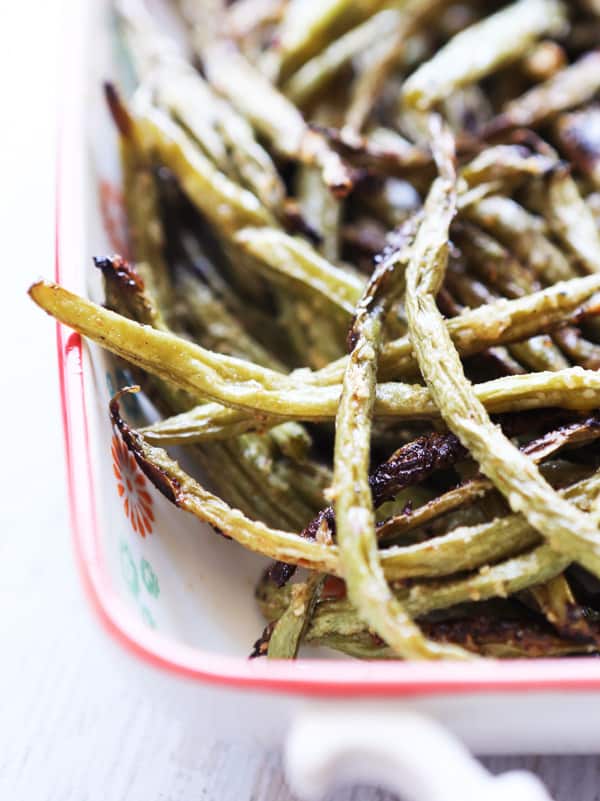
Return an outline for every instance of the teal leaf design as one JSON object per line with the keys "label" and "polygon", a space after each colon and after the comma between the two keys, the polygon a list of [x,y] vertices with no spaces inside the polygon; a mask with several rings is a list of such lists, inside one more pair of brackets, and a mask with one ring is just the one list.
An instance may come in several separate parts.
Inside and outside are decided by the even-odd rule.
{"label": "teal leaf design", "polygon": [[146,624],[152,629],[156,629],[157,625],[151,613],[147,607],[143,606],[140,609],[141,615]]}
{"label": "teal leaf design", "polygon": [[140,590],[140,585],[138,573],[136,566],[129,547],[126,542],[122,541],[120,547],[120,563],[122,575],[130,591],[134,597],[138,597]]}
{"label": "teal leaf design", "polygon": [[159,597],[160,590],[158,578],[149,562],[143,557],[140,563],[140,569],[142,580],[149,594],[155,598]]}

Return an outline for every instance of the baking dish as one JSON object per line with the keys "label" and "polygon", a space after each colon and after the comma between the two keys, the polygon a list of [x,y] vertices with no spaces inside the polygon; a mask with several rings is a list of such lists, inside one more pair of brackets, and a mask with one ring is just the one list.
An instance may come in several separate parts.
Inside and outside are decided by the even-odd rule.
{"label": "baking dish", "polygon": [[[330,737],[340,745],[339,754],[322,747],[317,759],[344,763],[343,753],[366,754],[369,738],[389,742],[388,730],[411,751],[416,774],[427,774],[433,759],[441,777],[446,764],[462,765],[465,773],[445,783],[447,799],[451,782],[479,776],[466,756],[430,722],[405,716],[425,713],[440,722],[478,753],[595,751],[600,741],[600,662],[595,659],[453,663],[373,663],[336,659],[301,659],[292,663],[247,659],[248,647],[261,629],[261,619],[252,602],[252,587],[264,564],[261,559],[212,534],[196,520],[176,510],[150,486],[111,429],[107,411],[108,398],[117,387],[129,382],[126,369],[67,329],[58,326],[58,350],[71,517],[79,565],[88,594],[103,624],[125,647],[147,663],[204,684],[218,685],[230,692],[262,693],[262,711],[252,724],[278,735],[292,712],[303,706],[299,698],[327,698],[328,706],[305,714],[290,742],[290,774],[302,788],[303,753],[316,719],[338,721]],[[57,194],[57,280],[76,291],[101,299],[100,285],[91,256],[126,250],[115,137],[102,101],[102,81],[114,77],[125,80],[109,2],[79,3],[68,3],[68,32]],[[398,753],[383,755],[370,757],[373,768],[366,777],[390,780],[385,763],[400,758]],[[142,403],[132,398],[123,408],[134,424],[146,414]],[[425,764],[416,758],[418,730],[431,745]],[[366,748],[345,738],[350,729],[359,731]],[[312,789],[316,790],[326,774],[315,774]],[[415,798],[437,797],[432,787]],[[407,739],[402,734],[406,727],[416,735]],[[354,776],[361,760],[353,759]],[[350,725],[345,715],[357,715]]]}

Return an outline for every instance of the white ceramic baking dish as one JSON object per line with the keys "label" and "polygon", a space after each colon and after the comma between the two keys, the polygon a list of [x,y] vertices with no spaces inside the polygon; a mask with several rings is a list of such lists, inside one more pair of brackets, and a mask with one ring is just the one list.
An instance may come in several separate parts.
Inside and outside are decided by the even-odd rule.
{"label": "white ceramic baking dish", "polygon": [[[96,347],[83,345],[78,335],[59,325],[58,348],[72,524],[81,574],[93,606],[109,632],[142,661],[198,682],[198,691],[207,694],[207,708],[224,719],[221,692],[236,696],[228,719],[266,739],[279,738],[295,715],[288,745],[288,773],[299,794],[317,794],[336,771],[346,776],[395,786],[414,799],[495,798],[545,798],[538,787],[520,775],[492,781],[459,742],[479,753],[591,752],[600,746],[600,660],[592,659],[455,663],[371,663],[342,659],[302,659],[292,662],[247,659],[249,647],[263,625],[251,595],[264,561],[214,534],[195,519],[173,508],[147,481],[112,431],[106,407],[112,391],[129,380],[123,370]],[[102,99],[101,81],[120,76],[121,62],[108,0],[71,1],[64,41],[65,76],[58,180],[57,279],[69,288],[101,300],[100,283],[92,265],[92,256],[126,249],[115,136]],[[126,416],[135,424],[144,412],[137,399],[124,403]]]}

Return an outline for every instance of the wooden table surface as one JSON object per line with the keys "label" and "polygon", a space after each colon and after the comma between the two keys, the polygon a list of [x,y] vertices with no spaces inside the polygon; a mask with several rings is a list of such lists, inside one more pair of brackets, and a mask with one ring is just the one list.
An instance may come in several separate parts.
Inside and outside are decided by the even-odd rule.
{"label": "wooden table surface", "polygon": [[[110,643],[93,618],[83,596],[74,565],[66,511],[62,438],[57,389],[53,328],[25,297],[26,284],[40,275],[52,276],[52,196],[56,81],[54,63],[59,38],[60,0],[35,0],[29,3],[0,3],[0,73],[3,79],[3,115],[1,160],[2,271],[4,284],[2,320],[2,494],[0,543],[0,800],[9,801],[286,801],[292,798],[284,783],[279,755],[230,741],[216,741],[200,733],[201,707],[159,677],[144,670]],[[558,801],[592,801],[600,798],[600,758],[593,757],[487,759],[494,771],[525,765],[540,774]],[[344,789],[335,794],[336,801],[385,799],[377,790]]]}

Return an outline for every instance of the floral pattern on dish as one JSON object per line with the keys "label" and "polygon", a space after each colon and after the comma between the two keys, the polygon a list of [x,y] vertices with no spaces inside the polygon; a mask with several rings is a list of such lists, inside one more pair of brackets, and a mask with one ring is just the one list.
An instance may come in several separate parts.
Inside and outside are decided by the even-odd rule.
{"label": "floral pattern on dish", "polygon": [[147,489],[146,479],[138,467],[134,458],[120,438],[115,434],[112,439],[111,450],[113,465],[113,472],[116,479],[118,495],[123,499],[124,511],[131,524],[134,531],[144,537],[152,532],[154,517],[152,506],[152,498]]}

